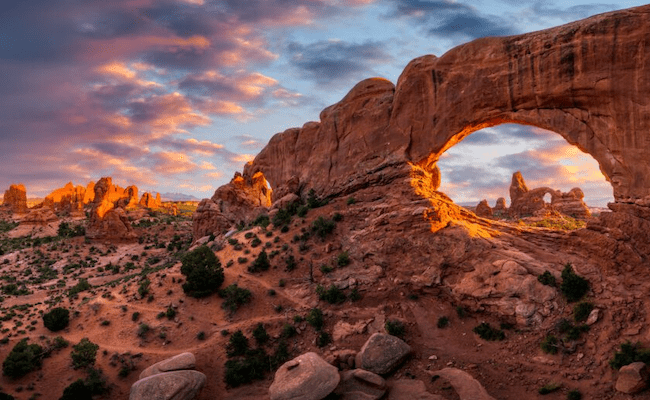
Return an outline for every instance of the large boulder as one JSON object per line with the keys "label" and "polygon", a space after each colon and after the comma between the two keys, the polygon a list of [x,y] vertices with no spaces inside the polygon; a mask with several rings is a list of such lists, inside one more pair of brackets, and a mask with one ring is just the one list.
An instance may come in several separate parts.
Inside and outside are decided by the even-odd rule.
{"label": "large boulder", "polygon": [[386,381],[380,376],[371,372],[361,369],[353,369],[355,370],[344,371],[340,373],[341,379],[339,384],[335,390],[334,393],[340,396],[340,400],[377,400],[383,397],[386,392]]}
{"label": "large boulder", "polygon": [[397,367],[408,357],[411,352],[410,346],[400,339],[391,335],[380,333],[375,333],[368,339],[359,352],[356,357],[355,364],[357,368],[361,368],[377,374],[387,374]]}
{"label": "large boulder", "polygon": [[405,379],[394,381],[389,383],[389,387],[388,400],[445,400],[444,397],[427,392],[425,384],[421,380]]}
{"label": "large boulder", "polygon": [[205,375],[197,371],[187,370],[181,370],[156,374],[137,381],[132,385],[130,392],[129,400],[190,400],[195,399],[198,394],[205,385],[207,379]]}
{"label": "large boulder", "polygon": [[301,355],[283,364],[276,372],[273,382],[269,388],[269,395],[271,400],[320,400],[332,393],[339,383],[340,377],[337,369],[328,363],[315,353],[311,352]]}
{"label": "large boulder", "polygon": [[27,198],[25,186],[21,184],[17,185],[13,184],[5,191],[3,199],[3,206],[8,207],[12,212],[20,214],[24,214],[28,211],[27,202]]}
{"label": "large boulder", "polygon": [[149,376],[165,372],[180,370],[187,370],[195,368],[196,360],[194,354],[186,352],[161,361],[150,366],[141,372],[139,379],[145,378]]}
{"label": "large boulder", "polygon": [[628,394],[634,394],[640,392],[648,386],[648,380],[650,376],[650,373],[646,364],[642,362],[635,362],[619,368],[619,372],[615,387],[617,391]]}

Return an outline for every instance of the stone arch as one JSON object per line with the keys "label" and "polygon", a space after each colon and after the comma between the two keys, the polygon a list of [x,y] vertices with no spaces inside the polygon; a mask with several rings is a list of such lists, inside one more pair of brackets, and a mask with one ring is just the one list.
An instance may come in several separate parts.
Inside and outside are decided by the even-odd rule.
{"label": "stone arch", "polygon": [[415,59],[405,69],[397,83],[390,124],[393,134],[408,138],[404,150],[408,159],[417,165],[432,165],[445,150],[476,130],[504,123],[532,125],[559,133],[569,142],[596,159],[604,175],[613,184],[615,200],[643,198],[650,195],[650,158],[644,156],[650,148],[650,78],[647,72],[650,68],[650,5],[601,15],[559,27],[517,36],[479,39],[452,49],[440,58],[430,55]]}

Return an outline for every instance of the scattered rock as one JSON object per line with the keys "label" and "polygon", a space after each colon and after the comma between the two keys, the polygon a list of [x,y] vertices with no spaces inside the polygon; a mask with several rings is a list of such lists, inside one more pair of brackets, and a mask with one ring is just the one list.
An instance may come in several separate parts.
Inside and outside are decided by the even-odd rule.
{"label": "scattered rock", "polygon": [[635,362],[619,368],[619,372],[615,387],[617,391],[628,394],[634,394],[640,392],[648,386],[648,379],[650,375],[646,364],[642,362]]}
{"label": "scattered rock", "polygon": [[496,400],[491,396],[490,396],[480,383],[469,374],[461,370],[453,368],[445,368],[441,370],[428,373],[433,376],[437,375],[442,377],[449,381],[459,396],[461,400]]}
{"label": "scattered rock", "polygon": [[362,369],[354,369],[356,370],[345,371],[340,373],[341,379],[339,384],[333,393],[341,396],[341,400],[377,400],[383,397],[386,392],[386,383],[384,379],[378,375]]}
{"label": "scattered rock", "polygon": [[600,311],[598,308],[594,308],[590,313],[586,321],[586,324],[590,326],[594,324],[598,321],[600,313]]}
{"label": "scattered rock", "polygon": [[186,352],[161,361],[150,366],[141,372],[139,379],[145,378],[149,376],[164,372],[194,369],[196,361],[194,354]]}
{"label": "scattered rock", "polygon": [[338,321],[333,328],[332,335],[333,341],[337,342],[349,336],[357,334],[364,334],[367,328],[368,321],[358,321],[354,324],[351,324],[344,321]]}
{"label": "scattered rock", "polygon": [[165,372],[149,376],[134,383],[131,388],[129,400],[190,400],[194,399],[205,385],[207,379],[205,375],[197,371],[187,370],[178,371]]}
{"label": "scattered rock", "polygon": [[271,400],[321,400],[331,393],[339,385],[340,377],[337,369],[328,363],[315,353],[311,352],[301,355],[283,364],[276,372],[273,382],[269,388],[269,395]]}
{"label": "scattered rock", "polygon": [[411,352],[410,346],[400,339],[391,335],[379,333],[374,333],[366,342],[357,355],[355,362],[357,368],[361,368],[377,374],[386,374],[390,372],[401,364]]}

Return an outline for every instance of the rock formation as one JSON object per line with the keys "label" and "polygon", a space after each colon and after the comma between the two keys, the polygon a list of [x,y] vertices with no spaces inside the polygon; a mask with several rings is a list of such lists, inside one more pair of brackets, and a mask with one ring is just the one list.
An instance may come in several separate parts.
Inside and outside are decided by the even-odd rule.
{"label": "rock formation", "polygon": [[142,197],[139,202],[140,205],[147,208],[153,209],[161,207],[161,202],[160,193],[157,193],[155,198],[148,192],[144,192],[146,193],[143,193]]}
{"label": "rock formation", "polygon": [[207,379],[206,375],[200,372],[194,370],[196,361],[193,353],[183,353],[176,356],[166,359],[148,367],[141,373],[137,381],[132,385],[130,393],[129,400],[149,400],[153,399],[168,400],[190,400],[195,399],[206,383]]}
{"label": "rock formation", "polygon": [[377,374],[386,374],[390,372],[400,365],[411,352],[410,346],[397,337],[386,334],[376,333],[369,338],[356,356],[355,365],[358,367]]}
{"label": "rock formation", "polygon": [[475,212],[477,216],[484,217],[488,218],[493,216],[493,211],[490,207],[486,199],[483,199],[476,207],[476,208]]}
{"label": "rock formation", "polygon": [[205,199],[200,202],[193,216],[193,237],[197,239],[214,233],[219,234],[229,229],[235,224],[242,222],[249,222],[271,205],[271,193],[263,174],[254,174],[247,178],[236,172],[232,180],[227,184],[217,189],[211,199]]}
{"label": "rock formation", "polygon": [[273,382],[269,388],[269,396],[271,400],[288,400],[292,399],[311,400],[317,400],[322,399],[334,391],[340,381],[340,377],[337,369],[328,363],[315,353],[312,352],[301,355],[283,364],[276,372]]}
{"label": "rock formation", "polygon": [[26,213],[28,211],[27,202],[27,198],[25,186],[21,184],[17,185],[13,184],[5,191],[3,199],[3,206],[8,207],[12,212],[22,214]]}
{"label": "rock formation", "polygon": [[35,209],[31,211],[21,220],[21,224],[30,225],[45,226],[50,223],[58,221],[58,218],[51,209],[46,207],[46,208]]}
{"label": "rock formation", "polygon": [[82,214],[84,205],[89,204],[91,196],[86,195],[87,188],[80,186],[74,186],[71,181],[63,187],[55,190],[45,197],[42,205],[49,208],[58,213],[67,214]]}
{"label": "rock formation", "polygon": [[[510,188],[511,206],[508,211],[511,216],[516,217],[535,215],[541,211],[548,210],[554,210],[566,215],[580,218],[584,218],[590,216],[590,212],[583,200],[584,194],[580,188],[574,188],[566,193],[546,187],[542,187],[529,190],[526,185],[523,177],[519,171],[513,174],[512,181]],[[551,197],[551,202],[547,204],[543,199],[549,193]]]}
{"label": "rock formation", "polygon": [[497,199],[495,207],[492,210],[494,215],[501,215],[507,212],[507,207],[505,198],[501,197]]}
{"label": "rock formation", "polygon": [[93,206],[86,232],[86,236],[91,239],[106,239],[115,241],[126,240],[133,240],[136,236],[129,222],[123,207],[131,203],[119,200],[124,198],[115,195],[117,187],[112,185],[112,179],[109,177],[103,177],[94,185],[94,197]]}

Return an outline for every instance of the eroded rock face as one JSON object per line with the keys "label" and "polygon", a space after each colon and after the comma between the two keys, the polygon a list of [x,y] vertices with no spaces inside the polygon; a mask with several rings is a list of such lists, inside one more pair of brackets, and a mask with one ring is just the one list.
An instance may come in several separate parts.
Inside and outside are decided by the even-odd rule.
{"label": "eroded rock face", "polygon": [[[584,218],[591,215],[589,210],[583,200],[584,194],[580,188],[573,188],[570,192],[566,193],[546,187],[537,188],[529,190],[526,185],[523,177],[519,171],[513,173],[512,182],[510,188],[511,206],[508,210],[509,214],[514,217],[528,216],[535,215],[544,210],[554,210],[563,214],[579,218]],[[544,197],[550,193],[551,199],[550,203],[546,203]]]}
{"label": "eroded rock face", "polygon": [[356,357],[355,363],[357,367],[378,374],[386,374],[390,372],[402,363],[411,352],[410,346],[400,339],[391,335],[379,333],[374,333],[366,342],[359,352]]}
{"label": "eroded rock face", "polygon": [[186,352],[164,360],[150,366],[141,372],[139,379],[142,379],[152,375],[158,374],[163,372],[167,372],[179,370],[185,370],[194,369],[196,364],[196,359],[193,353]]}
{"label": "eroded rock face", "polygon": [[207,378],[203,373],[197,371],[187,370],[183,370],[156,374],[137,381],[132,385],[130,392],[129,400],[193,400],[205,385]]}
{"label": "eroded rock face", "polygon": [[262,212],[266,212],[267,208],[271,206],[271,191],[268,187],[264,174],[258,173],[247,179],[237,172],[229,183],[218,188],[212,198],[202,200],[193,216],[193,238],[198,239],[213,233],[218,234],[241,222],[249,222]]}
{"label": "eroded rock face", "polygon": [[8,207],[12,212],[22,214],[26,213],[28,211],[27,202],[27,198],[25,186],[21,184],[17,185],[13,184],[5,191],[3,201],[3,206]]}
{"label": "eroded rock face", "polygon": [[269,388],[269,395],[271,400],[320,400],[332,393],[339,383],[340,377],[337,369],[328,363],[315,353],[311,352],[301,355],[283,364],[276,372],[273,382]]}
{"label": "eroded rock face", "polygon": [[113,201],[111,199],[115,198],[116,187],[112,185],[112,179],[109,177],[102,177],[96,184],[94,188],[95,193],[92,210],[86,232],[86,236],[91,239],[105,239],[115,241],[127,241],[135,239],[136,235],[132,228],[125,211],[118,204],[121,197],[117,197],[117,200]]}
{"label": "eroded rock face", "polygon": [[488,218],[493,216],[493,211],[491,207],[489,205],[486,199],[483,199],[476,207],[476,208],[475,212],[477,216],[484,217],[488,217]]}
{"label": "eroded rock face", "polygon": [[58,221],[58,218],[51,209],[47,208],[43,208],[37,209],[31,211],[21,220],[21,224],[30,225],[45,226],[50,223]]}
{"label": "eroded rock face", "polygon": [[63,187],[55,190],[45,197],[42,205],[49,208],[58,213],[67,214],[74,214],[78,215],[83,213],[83,209],[84,205],[89,203],[92,196],[86,196],[86,188],[82,186],[74,186],[71,181]]}
{"label": "eroded rock face", "polygon": [[144,207],[150,208],[152,209],[161,207],[161,204],[160,193],[157,193],[155,197],[151,194],[147,192],[145,192],[139,202],[140,205]]}

